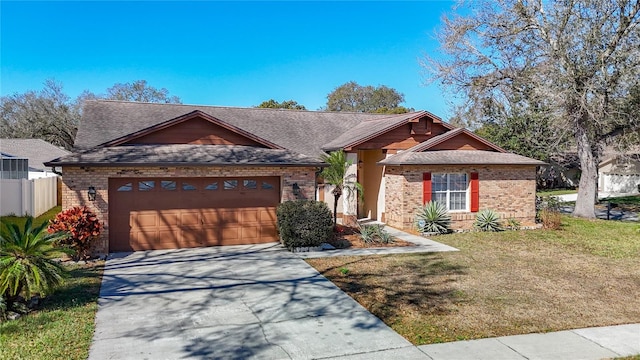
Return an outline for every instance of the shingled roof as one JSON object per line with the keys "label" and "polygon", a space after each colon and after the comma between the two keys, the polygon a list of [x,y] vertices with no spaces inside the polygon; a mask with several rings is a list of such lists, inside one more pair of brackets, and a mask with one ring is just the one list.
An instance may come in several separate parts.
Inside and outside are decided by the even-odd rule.
{"label": "shingled roof", "polygon": [[184,115],[197,110],[287,149],[302,154],[316,157],[322,153],[322,146],[335,139],[337,135],[355,127],[363,121],[386,118],[390,115],[338,112],[326,112],[277,109],[224,107],[172,104],[165,104],[96,100],[85,101],[82,120],[76,138],[75,147],[79,149],[87,149],[101,145],[113,140]]}
{"label": "shingled roof", "polygon": [[437,151],[427,151],[421,152],[405,151],[377,163],[381,165],[533,165],[537,166],[546,164],[544,162],[519,155],[511,153],[507,153],[477,150],[441,150]]}
{"label": "shingled roof", "polygon": [[40,139],[0,139],[0,152],[16,157],[25,158],[29,159],[29,168],[38,171],[45,171],[50,170],[43,164],[46,162],[55,158],[70,154],[70,152],[62,148],[56,146],[50,143]]}
{"label": "shingled roof", "polygon": [[247,146],[231,145],[209,145],[171,144],[169,145],[141,145],[106,147],[99,147],[79,152],[53,160],[47,163],[48,166],[182,166],[233,166],[237,165],[252,166],[325,166],[324,162],[317,159],[295,153],[289,150],[260,148]]}

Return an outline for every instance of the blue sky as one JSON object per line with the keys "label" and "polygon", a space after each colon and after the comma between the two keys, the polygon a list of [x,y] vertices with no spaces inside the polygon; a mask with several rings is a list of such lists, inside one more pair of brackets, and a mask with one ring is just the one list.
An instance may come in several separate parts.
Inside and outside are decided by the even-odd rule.
{"label": "blue sky", "polygon": [[266,2],[224,2],[210,1],[188,2],[117,1],[111,2],[15,2],[2,0],[1,5],[1,66],[0,95],[40,89],[47,78],[54,78],[64,85],[65,92],[74,98],[84,90],[101,93],[116,83],[145,79],[154,87],[165,88],[182,99],[182,103],[249,107],[271,98],[280,101],[293,99],[314,111],[326,103],[326,95],[338,86],[352,80],[362,85],[387,85],[405,94],[405,106],[427,110],[446,118],[449,113],[446,96],[436,83],[426,87],[419,60],[425,53],[436,54],[438,45],[434,38],[442,14],[450,9],[452,1],[377,2]]}

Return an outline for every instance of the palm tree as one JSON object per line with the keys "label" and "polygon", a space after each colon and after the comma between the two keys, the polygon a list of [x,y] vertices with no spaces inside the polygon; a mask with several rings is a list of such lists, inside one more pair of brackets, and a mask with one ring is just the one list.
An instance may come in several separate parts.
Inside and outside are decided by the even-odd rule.
{"label": "palm tree", "polygon": [[49,223],[45,222],[39,226],[33,227],[33,217],[28,217],[22,230],[15,224],[2,221],[4,228],[0,236],[0,296],[4,296],[9,308],[23,292],[26,298],[30,298],[32,293],[46,293],[62,283],[66,271],[62,266],[50,258],[51,253],[57,250],[52,247],[52,242],[69,235],[63,232],[49,234],[45,229]]}
{"label": "palm tree", "polygon": [[332,152],[328,155],[324,155],[320,158],[329,165],[323,169],[321,175],[325,183],[335,186],[332,192],[334,196],[334,225],[337,224],[337,210],[338,202],[345,188],[349,193],[355,189],[362,197],[363,190],[362,185],[350,178],[351,177],[345,178],[347,169],[352,163],[351,161],[347,160],[346,153],[341,150]]}

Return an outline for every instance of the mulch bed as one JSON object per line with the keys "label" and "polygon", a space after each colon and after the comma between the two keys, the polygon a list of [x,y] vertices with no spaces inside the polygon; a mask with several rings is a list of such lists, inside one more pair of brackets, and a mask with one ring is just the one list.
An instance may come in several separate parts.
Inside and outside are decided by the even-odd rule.
{"label": "mulch bed", "polygon": [[357,229],[358,228],[342,225],[337,225],[334,231],[334,238],[327,242],[338,249],[353,248],[368,248],[391,247],[403,247],[416,246],[415,244],[401,240],[395,237],[393,243],[381,243],[377,242],[369,243],[365,243],[361,238]]}

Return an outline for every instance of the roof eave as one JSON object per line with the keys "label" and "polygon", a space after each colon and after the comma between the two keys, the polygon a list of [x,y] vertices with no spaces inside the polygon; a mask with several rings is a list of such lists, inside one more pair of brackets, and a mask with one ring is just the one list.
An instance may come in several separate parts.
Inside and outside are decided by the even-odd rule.
{"label": "roof eave", "polygon": [[53,163],[49,162],[44,165],[51,167],[81,167],[85,166],[98,167],[155,167],[160,166],[185,167],[198,166],[196,167],[213,166],[239,166],[262,167],[324,167],[328,166],[325,162],[295,163],[263,163],[259,162],[237,163],[196,163],[174,162],[133,163],[131,162],[112,163],[102,162],[65,162]]}

